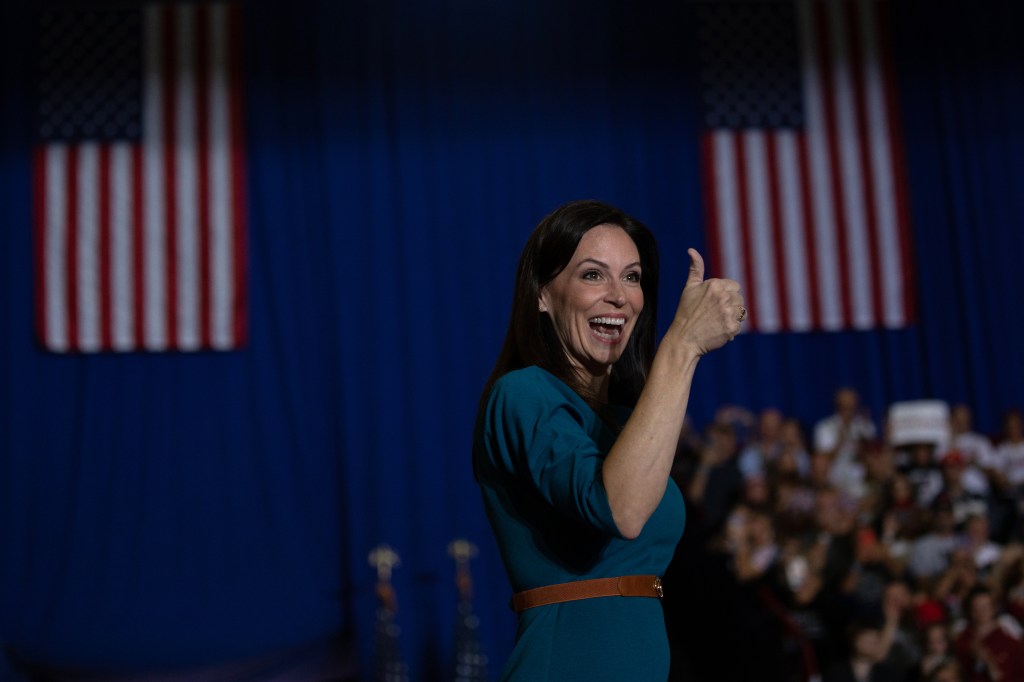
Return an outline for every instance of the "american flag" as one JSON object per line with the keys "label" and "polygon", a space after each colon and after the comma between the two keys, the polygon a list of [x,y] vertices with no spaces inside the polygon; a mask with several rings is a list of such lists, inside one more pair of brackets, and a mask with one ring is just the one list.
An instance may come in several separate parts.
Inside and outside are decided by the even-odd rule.
{"label": "american flag", "polygon": [[888,328],[908,325],[914,318],[911,248],[905,173],[893,73],[887,3],[877,0],[797,0],[793,2],[709,2],[698,5],[705,128],[701,140],[701,167],[711,268],[720,275],[741,280],[749,309],[748,328],[760,332]]}
{"label": "american flag", "polygon": [[140,5],[129,9],[105,7],[47,12],[42,17],[38,74],[39,102],[33,185],[38,335],[45,348],[56,352],[233,349],[244,343],[246,331],[246,252],[239,19],[238,8],[229,4]]}

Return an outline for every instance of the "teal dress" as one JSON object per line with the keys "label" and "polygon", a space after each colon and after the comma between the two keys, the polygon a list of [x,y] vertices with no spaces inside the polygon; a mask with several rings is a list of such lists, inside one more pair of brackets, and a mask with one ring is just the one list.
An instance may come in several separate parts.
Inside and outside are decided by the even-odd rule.
{"label": "teal dress", "polygon": [[[601,475],[603,461],[617,435],[580,396],[553,375],[535,366],[505,374],[494,386],[477,426],[474,445],[478,476],[488,517],[496,536],[513,592],[570,581],[640,574],[662,575],[671,560],[685,523],[685,509],[679,488],[670,480],[662,500],[637,539],[625,540],[615,525]],[[662,607],[659,599],[636,597],[602,597],[537,607],[521,612],[514,649],[504,669],[501,680],[531,682],[600,681],[665,682],[669,671],[669,650]],[[623,422],[630,412],[624,409],[619,416]]]}

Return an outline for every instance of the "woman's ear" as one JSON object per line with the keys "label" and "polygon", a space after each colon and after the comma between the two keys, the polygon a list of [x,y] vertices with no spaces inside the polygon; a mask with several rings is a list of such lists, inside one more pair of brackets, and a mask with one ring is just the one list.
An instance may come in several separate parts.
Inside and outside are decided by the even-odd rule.
{"label": "woman's ear", "polygon": [[547,296],[546,288],[541,290],[538,296],[538,311],[541,313],[548,313],[548,305],[546,300]]}

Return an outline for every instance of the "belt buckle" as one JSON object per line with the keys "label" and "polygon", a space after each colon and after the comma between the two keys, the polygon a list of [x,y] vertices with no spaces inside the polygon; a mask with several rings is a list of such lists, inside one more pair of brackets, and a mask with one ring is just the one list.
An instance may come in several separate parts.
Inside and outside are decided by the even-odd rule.
{"label": "belt buckle", "polygon": [[663,598],[663,591],[662,582],[660,577],[655,577],[653,586],[658,598],[660,599]]}

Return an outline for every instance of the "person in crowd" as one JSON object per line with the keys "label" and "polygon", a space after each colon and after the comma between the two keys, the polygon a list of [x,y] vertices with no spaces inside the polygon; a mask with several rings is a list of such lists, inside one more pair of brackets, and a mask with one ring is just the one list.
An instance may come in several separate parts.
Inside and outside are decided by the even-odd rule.
{"label": "person in crowd", "polygon": [[850,593],[855,585],[853,581],[857,552],[857,504],[840,488],[834,486],[818,490],[815,501],[816,527],[811,534],[803,539],[803,555],[807,557],[808,575],[812,577],[800,590],[794,590],[794,605],[813,624],[822,628],[821,637],[814,642],[818,658],[824,668],[835,659],[843,643],[845,629],[855,611],[851,602]]}
{"label": "person in crowd", "polygon": [[1013,616],[1018,622],[1024,624],[1024,545],[1015,543],[1005,547],[993,567],[987,582],[993,593],[994,598],[1004,604],[1008,614]]}
{"label": "person in crowd", "polygon": [[773,499],[773,507],[778,528],[787,536],[797,536],[806,534],[812,530],[816,524],[814,516],[817,492],[808,480],[800,475],[794,458],[784,450],[770,471],[768,479]]}
{"label": "person in crowd", "polygon": [[898,679],[905,680],[910,676],[923,655],[920,640],[920,634],[916,624],[913,597],[909,584],[903,578],[895,578],[885,586],[880,605],[884,625],[882,631],[883,646],[886,663],[896,672]]}
{"label": "person in crowd", "polygon": [[[717,661],[713,667],[713,676],[722,679],[754,679],[783,682],[787,679],[783,635],[791,625],[772,592],[780,555],[771,509],[758,500],[759,492],[744,496],[732,511],[719,539],[710,545],[709,550],[724,557],[730,580],[724,593],[713,596],[711,610],[718,615],[718,641],[724,642],[721,651],[731,653],[741,649],[744,656],[732,656],[726,661]],[[730,613],[726,616],[719,611],[726,606]]]}
{"label": "person in crowd", "polygon": [[913,541],[921,534],[929,518],[927,512],[918,505],[909,481],[905,475],[897,471],[886,481],[879,523],[880,541],[887,546],[890,558],[902,565],[901,574],[907,563]]}
{"label": "person in crowd", "polygon": [[906,445],[902,449],[906,454],[906,464],[902,469],[914,490],[915,497],[919,505],[926,508],[930,506],[943,488],[943,479],[938,457],[936,444],[927,442],[920,442]]}
{"label": "person in crowd", "polygon": [[940,468],[942,479],[942,488],[932,501],[932,505],[948,506],[952,509],[956,526],[959,530],[963,528],[969,517],[980,515],[988,517],[989,509],[987,497],[970,491],[965,485],[964,480],[967,461],[963,453],[957,450],[953,450],[946,453],[940,460]]}
{"label": "person in crowd", "polygon": [[716,421],[708,427],[706,440],[699,456],[699,462],[686,490],[687,496],[700,510],[695,520],[698,533],[705,536],[712,536],[720,530],[730,510],[740,497],[744,484],[743,475],[738,465],[738,440],[735,428],[731,423]]}
{"label": "person in crowd", "polygon": [[959,668],[953,651],[948,622],[944,618],[925,624],[921,632],[921,637],[923,644],[923,652],[916,670],[916,674],[908,675],[908,682],[915,682],[932,680],[939,670],[950,664],[955,664],[959,675]]}
{"label": "person in crowd", "polygon": [[669,650],[657,576],[665,570],[683,531],[684,504],[679,490],[669,475],[679,440],[696,366],[702,357],[736,337],[746,313],[738,282],[705,278],[703,259],[690,248],[690,271],[673,318],[655,353],[658,259],[654,236],[641,222],[606,204],[592,200],[564,204],[541,221],[528,240],[519,261],[513,307],[504,344],[482,394],[474,437],[474,469],[513,591],[520,624],[515,645],[502,674],[502,680],[665,680],[669,672]]}
{"label": "person in crowd", "polygon": [[876,429],[872,420],[861,410],[859,394],[853,387],[840,387],[834,394],[834,413],[818,422],[814,429],[814,447],[816,451],[821,451],[836,455],[845,450],[847,454],[852,455],[856,449],[858,442],[876,438]]}
{"label": "person in crowd", "polygon": [[951,551],[947,567],[936,579],[930,590],[931,596],[942,604],[945,612],[955,618],[962,617],[968,596],[979,584],[979,572],[967,548],[959,545]]}
{"label": "person in crowd", "polygon": [[873,523],[879,520],[884,510],[887,499],[888,485],[896,472],[895,461],[891,450],[878,441],[873,441],[866,444],[863,449],[864,481],[864,494],[860,501],[860,505],[863,515]]}
{"label": "person in crowd", "polygon": [[1020,410],[1012,409],[1003,414],[1001,436],[994,453],[994,467],[998,472],[997,478],[1001,500],[1009,506],[1012,519],[1009,524],[1010,529],[1009,533],[1010,539],[1020,539],[1024,534],[1024,419]]}
{"label": "person in crowd", "polygon": [[778,456],[775,461],[776,466],[784,458],[793,460],[796,471],[800,476],[804,477],[808,475],[810,467],[810,457],[808,451],[806,439],[800,421],[795,418],[789,417],[784,419],[780,427],[780,442],[781,448]]}
{"label": "person in crowd", "polygon": [[766,476],[761,475],[752,477],[744,481],[741,496],[742,501],[752,507],[769,511],[774,503],[774,491],[770,485]]}
{"label": "person in crowd", "polygon": [[915,582],[915,588],[927,591],[932,585],[949,567],[952,554],[960,542],[955,530],[955,522],[952,509],[949,505],[939,505],[931,509],[931,529],[914,541],[911,547],[907,568],[909,574]]}
{"label": "person in crowd", "polygon": [[757,418],[753,412],[742,405],[730,404],[725,404],[716,409],[713,419],[714,424],[725,424],[731,427],[739,445],[741,446],[751,440],[757,423]]}
{"label": "person in crowd", "polygon": [[1010,682],[1024,679],[1024,650],[1019,633],[1011,631],[1001,625],[996,603],[990,590],[983,586],[978,586],[970,593],[965,602],[966,624],[954,640],[954,651],[968,682]]}
{"label": "person in crowd", "polygon": [[863,493],[863,466],[860,460],[860,450],[863,443],[875,439],[877,433],[874,423],[866,413],[862,412],[858,392],[850,387],[841,387],[834,393],[834,413],[816,423],[813,436],[813,446],[815,452],[826,454],[830,461],[830,479],[852,497],[858,500]]}
{"label": "person in crowd", "polygon": [[890,556],[888,546],[880,541],[873,527],[869,525],[861,525],[856,532],[856,545],[853,564],[845,586],[848,598],[857,617],[864,619],[876,616],[884,601],[883,596],[889,584],[901,575],[902,564]]}
{"label": "person in crowd", "polygon": [[997,466],[1006,477],[1011,485],[1018,486],[1024,483],[1024,419],[1020,410],[1012,409],[1003,414],[1001,436],[995,450],[994,457]]}
{"label": "person in crowd", "polygon": [[885,661],[886,650],[882,630],[876,623],[858,623],[851,626],[848,638],[849,653],[845,658],[834,663],[826,670],[823,678],[824,682],[900,682],[900,674]]}
{"label": "person in crowd", "polygon": [[767,408],[761,412],[758,418],[755,437],[744,447],[739,457],[738,465],[745,478],[749,479],[756,476],[764,476],[769,465],[776,460],[783,447],[781,438],[783,415],[780,410],[773,408]]}
{"label": "person in crowd", "polygon": [[776,541],[775,531],[772,517],[765,507],[741,505],[733,512],[727,524],[727,546],[732,555],[734,573],[739,582],[748,582],[760,578],[775,566],[779,555],[779,547]]}
{"label": "person in crowd", "polygon": [[808,675],[830,665],[837,655],[838,649],[834,629],[837,622],[845,621],[845,615],[839,607],[840,597],[836,584],[828,580],[828,566],[830,538],[824,533],[787,537],[782,544],[779,561],[778,610],[786,621],[792,624],[789,630],[793,646],[801,651],[803,672]]}
{"label": "person in crowd", "polygon": [[991,489],[990,479],[994,472],[995,460],[992,442],[988,437],[973,430],[973,412],[967,404],[959,403],[952,407],[950,413],[950,450],[961,452],[965,460],[964,485],[968,491],[983,496],[988,495]]}
{"label": "person in crowd", "polygon": [[971,558],[978,573],[978,579],[987,582],[1004,551],[1004,547],[991,539],[989,517],[984,513],[975,513],[967,518],[962,532],[963,549]]}
{"label": "person in crowd", "polygon": [[773,469],[770,479],[778,526],[785,536],[793,535],[798,536],[815,534],[819,528],[816,516],[819,492],[832,487],[827,478],[827,463],[824,455],[819,456],[811,455],[808,460],[810,464],[807,475],[802,475],[787,463],[792,459],[784,453],[777,462],[778,467]]}
{"label": "person in crowd", "polygon": [[813,452],[810,456],[807,478],[808,482],[814,489],[819,490],[829,489],[835,487],[830,477],[832,460],[829,454],[824,452]]}

